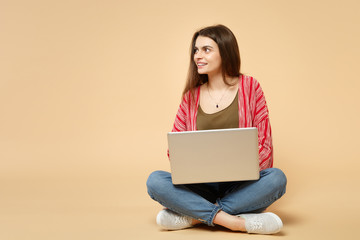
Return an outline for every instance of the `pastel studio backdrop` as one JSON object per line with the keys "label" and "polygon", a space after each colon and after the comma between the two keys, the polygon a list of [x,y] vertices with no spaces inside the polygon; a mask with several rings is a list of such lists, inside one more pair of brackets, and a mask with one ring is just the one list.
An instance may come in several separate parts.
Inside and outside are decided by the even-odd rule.
{"label": "pastel studio backdrop", "polygon": [[[358,153],[360,86],[357,70],[360,59],[359,3],[355,1],[283,1],[219,1],[90,1],[0,0],[0,188],[1,192],[0,217],[10,231],[23,222],[11,214],[17,214],[55,211],[65,204],[74,210],[82,204],[84,213],[103,202],[114,208],[121,206],[156,207],[146,194],[145,182],[148,174],[155,169],[168,170],[166,133],[171,130],[180,99],[189,61],[189,47],[192,35],[198,28],[220,23],[229,27],[237,37],[240,49],[243,73],[253,76],[260,82],[268,103],[273,134],[275,167],[285,170],[289,181],[288,192],[278,209],[286,213],[286,209],[296,209],[304,219],[313,219],[313,224],[322,224],[311,212],[298,209],[297,202],[302,201],[301,209],[314,209],[326,215],[331,208],[341,218],[343,205],[349,206],[351,217],[358,211],[359,195],[351,188],[360,182],[356,172],[360,166]],[[83,191],[88,201],[74,203],[74,199],[81,198]],[[102,193],[103,198],[92,198],[95,192]],[[109,184],[97,185],[99,179]],[[57,199],[52,206],[48,199]],[[330,236],[341,236],[338,231]]]}

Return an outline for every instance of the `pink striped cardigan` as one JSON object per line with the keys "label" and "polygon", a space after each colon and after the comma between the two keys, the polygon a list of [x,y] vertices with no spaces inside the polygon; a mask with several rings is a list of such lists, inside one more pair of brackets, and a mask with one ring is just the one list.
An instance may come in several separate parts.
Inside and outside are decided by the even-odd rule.
{"label": "pink striped cardigan", "polygon": [[[242,75],[239,79],[238,106],[239,106],[239,128],[254,127],[258,127],[259,154],[259,164],[260,170],[273,167],[273,152],[271,132],[271,126],[270,126],[268,110],[263,92],[257,80],[249,76]],[[197,115],[199,103],[200,87],[195,90],[195,101],[196,105],[190,103],[192,102],[190,91],[185,94],[179,107],[172,130],[173,132],[186,131],[193,131],[197,130],[196,125]]]}

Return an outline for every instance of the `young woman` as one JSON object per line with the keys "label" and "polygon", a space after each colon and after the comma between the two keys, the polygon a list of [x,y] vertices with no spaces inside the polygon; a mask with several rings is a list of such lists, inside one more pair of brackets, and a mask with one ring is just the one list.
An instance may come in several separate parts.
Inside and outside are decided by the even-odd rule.
{"label": "young woman", "polygon": [[273,157],[271,131],[267,107],[263,92],[258,82],[254,78],[240,74],[240,58],[238,46],[235,36],[228,28],[222,25],[217,25],[204,28],[194,34],[191,45],[191,58],[186,86],[183,92],[183,96],[172,131],[190,131],[212,129],[258,127],[260,179],[255,181],[228,182],[193,184],[173,185],[170,173],[162,171],[155,171],[148,177],[147,186],[149,195],[165,207],[157,216],[157,224],[168,230],[175,230],[187,228],[203,223],[211,226],[220,225],[232,230],[251,233],[270,234],[279,232],[283,225],[281,219],[273,213],[263,211],[270,205],[278,199],[285,193],[287,178],[281,170],[273,168]]}

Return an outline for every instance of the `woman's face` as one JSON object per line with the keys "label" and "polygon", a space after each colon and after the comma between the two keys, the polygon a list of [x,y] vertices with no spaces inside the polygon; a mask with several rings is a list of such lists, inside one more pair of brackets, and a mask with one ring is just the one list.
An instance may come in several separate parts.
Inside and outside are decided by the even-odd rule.
{"label": "woman's face", "polygon": [[221,66],[221,58],[219,49],[217,43],[210,38],[202,36],[198,36],[195,43],[194,55],[194,59],[196,66],[197,64],[198,73],[201,74],[215,75],[220,73],[220,75],[222,71]]}

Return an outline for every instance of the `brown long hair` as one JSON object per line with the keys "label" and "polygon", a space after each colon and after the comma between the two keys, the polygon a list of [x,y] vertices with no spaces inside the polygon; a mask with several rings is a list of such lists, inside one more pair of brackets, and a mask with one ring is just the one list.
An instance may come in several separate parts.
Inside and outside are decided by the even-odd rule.
{"label": "brown long hair", "polygon": [[208,37],[217,43],[219,49],[222,62],[222,75],[224,82],[228,85],[232,85],[226,81],[226,76],[233,77],[237,77],[241,76],[240,70],[241,64],[240,55],[238,46],[236,38],[230,29],[223,25],[214,25],[202,29],[194,33],[191,44],[190,49],[190,63],[185,87],[183,91],[183,95],[191,90],[193,97],[195,88],[207,82],[208,82],[208,74],[198,74],[197,68],[196,64],[194,60],[194,52],[196,39],[200,36]]}

